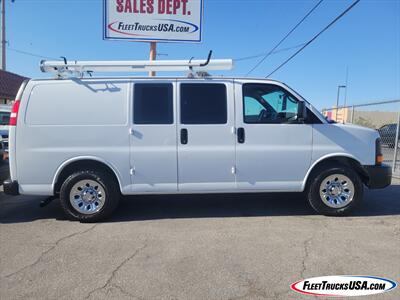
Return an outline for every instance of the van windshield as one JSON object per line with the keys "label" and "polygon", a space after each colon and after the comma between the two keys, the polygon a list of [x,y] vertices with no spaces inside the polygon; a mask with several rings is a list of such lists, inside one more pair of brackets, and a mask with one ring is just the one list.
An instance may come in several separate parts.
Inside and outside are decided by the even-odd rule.
{"label": "van windshield", "polygon": [[0,125],[8,125],[9,123],[10,116],[10,112],[0,112]]}

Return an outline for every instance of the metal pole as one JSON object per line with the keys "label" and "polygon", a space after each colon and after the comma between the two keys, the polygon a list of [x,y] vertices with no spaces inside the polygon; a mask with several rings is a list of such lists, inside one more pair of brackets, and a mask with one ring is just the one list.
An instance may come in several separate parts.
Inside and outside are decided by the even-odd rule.
{"label": "metal pole", "polygon": [[397,124],[396,134],[395,138],[394,151],[393,163],[392,170],[393,175],[395,172],[396,167],[396,163],[398,148],[399,144],[398,143],[399,136],[400,124],[400,110],[399,112]]}
{"label": "metal pole", "polygon": [[339,97],[340,89],[340,85],[339,85],[337,90],[337,94],[336,107],[337,109],[339,106]]}
{"label": "metal pole", "polygon": [[[156,42],[150,42],[150,61],[155,61],[156,59],[157,52],[156,48],[157,44]],[[149,74],[150,77],[153,77],[157,74],[153,71],[150,71]]]}
{"label": "metal pole", "polygon": [[337,97],[336,106],[336,120],[334,121],[338,121],[337,116],[338,116],[339,106],[339,101],[340,89],[342,88],[346,88],[346,86],[344,85],[338,85]]}
{"label": "metal pole", "polygon": [[355,108],[353,104],[352,106],[351,121],[352,125],[354,122],[354,116]]}
{"label": "metal pole", "polygon": [[345,107],[347,103],[347,99],[348,83],[348,65],[346,68],[346,80],[345,87],[346,85],[345,92],[344,104],[343,106]]}
{"label": "metal pole", "polygon": [[335,118],[336,123],[338,121],[338,117],[339,103],[339,102],[340,86],[339,84],[337,92],[336,111]]}
{"label": "metal pole", "polygon": [[0,23],[1,27],[0,33],[1,51],[0,69],[2,70],[6,70],[6,40],[5,21],[5,0],[0,0],[1,4],[1,11],[0,15],[1,21]]}

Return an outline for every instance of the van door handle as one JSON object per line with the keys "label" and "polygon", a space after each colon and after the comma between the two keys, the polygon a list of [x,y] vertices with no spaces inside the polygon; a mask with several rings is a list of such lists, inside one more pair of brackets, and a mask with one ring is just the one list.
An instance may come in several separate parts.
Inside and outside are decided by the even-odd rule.
{"label": "van door handle", "polygon": [[238,143],[244,143],[245,141],[245,131],[243,127],[241,127],[237,129],[237,135]]}
{"label": "van door handle", "polygon": [[188,130],[184,128],[182,130],[181,128],[180,134],[181,144],[187,144],[188,142]]}

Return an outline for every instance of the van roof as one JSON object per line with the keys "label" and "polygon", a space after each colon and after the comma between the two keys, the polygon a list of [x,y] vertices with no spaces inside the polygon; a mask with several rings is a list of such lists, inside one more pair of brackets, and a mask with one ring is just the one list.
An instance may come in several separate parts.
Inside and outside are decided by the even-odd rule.
{"label": "van roof", "polygon": [[80,77],[58,78],[38,78],[28,80],[31,82],[48,82],[79,81],[104,81],[137,80],[189,80],[187,81],[194,80],[200,81],[215,80],[234,80],[244,82],[260,82],[276,84],[283,86],[294,92],[298,95],[305,100],[304,98],[300,96],[297,92],[293,91],[288,85],[280,81],[272,79],[267,78],[251,77],[236,77],[214,76],[198,77],[176,76],[157,76],[153,77],[145,76],[109,76],[107,77],[86,77],[78,78]]}

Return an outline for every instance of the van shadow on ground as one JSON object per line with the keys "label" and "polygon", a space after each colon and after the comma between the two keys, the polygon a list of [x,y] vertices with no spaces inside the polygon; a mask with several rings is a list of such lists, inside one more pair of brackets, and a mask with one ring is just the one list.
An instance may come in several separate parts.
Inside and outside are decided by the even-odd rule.
{"label": "van shadow on ground", "polygon": [[[296,216],[315,215],[302,193],[278,193],[258,194],[218,194],[196,195],[161,195],[124,197],[121,201],[119,208],[106,222],[115,222],[180,218],[213,218],[236,217],[279,216]],[[16,223],[47,219],[66,220],[57,199],[44,208],[39,208],[40,197],[9,197],[1,193],[0,198],[0,223]],[[394,215],[400,215],[400,185],[393,185],[383,190],[365,190],[364,203],[350,216],[359,217]]]}

